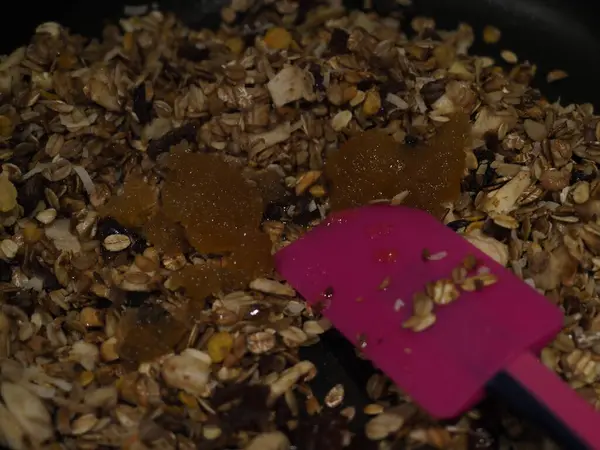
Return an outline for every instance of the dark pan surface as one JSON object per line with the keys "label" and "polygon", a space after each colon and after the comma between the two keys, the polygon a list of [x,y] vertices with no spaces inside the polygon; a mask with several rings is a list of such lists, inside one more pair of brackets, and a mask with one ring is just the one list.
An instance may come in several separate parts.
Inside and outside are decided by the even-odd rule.
{"label": "dark pan surface", "polygon": [[[536,84],[550,100],[561,98],[563,103],[576,102],[581,103],[590,102],[600,109],[600,65],[595,60],[600,54],[600,28],[594,24],[597,6],[592,1],[578,0],[414,0],[414,5],[403,10],[407,21],[418,14],[434,17],[440,28],[452,28],[462,21],[474,26],[478,38],[484,25],[493,25],[503,30],[501,45],[491,46],[477,42],[472,52],[497,57],[501,49],[509,49],[515,52],[521,60],[527,60],[538,65],[538,80]],[[14,25],[0,28],[0,53],[7,53],[19,46],[25,44],[39,23],[50,20],[59,21],[75,32],[90,36],[99,36],[106,21],[113,21],[122,16],[128,5],[143,9],[152,7],[150,2],[105,0],[100,1],[66,0],[61,2],[45,2],[34,4],[27,2],[10,2],[10,12],[4,17],[10,17]],[[329,332],[322,342],[306,351],[306,356],[315,361],[320,369],[319,383],[313,387],[317,395],[324,395],[331,386],[338,383],[344,383],[349,404],[363,404],[367,402],[364,386],[373,369],[370,364],[357,358],[353,348],[335,332]],[[174,12],[192,27],[206,26],[213,27],[218,23],[218,12],[223,0],[163,0],[158,3],[160,8]],[[564,69],[570,74],[569,78],[551,85],[545,84],[545,75],[551,69]],[[376,10],[384,15],[398,8],[396,0],[374,0]],[[360,7],[360,0],[345,1],[350,7]],[[486,427],[493,433],[494,421],[490,420]],[[309,8],[312,0],[299,0]]]}
{"label": "dark pan surface", "polygon": [[[476,45],[472,52],[497,56],[500,49],[506,48],[516,52],[522,61],[526,59],[539,66],[539,81],[537,85],[551,99],[561,98],[565,102],[591,102],[600,107],[600,89],[596,89],[600,74],[600,65],[595,61],[600,52],[600,29],[595,22],[599,7],[596,2],[585,0],[413,0],[414,6],[404,9],[407,19],[417,14],[434,17],[441,27],[455,27],[460,21],[472,24],[480,37],[482,28],[490,23],[503,31],[501,46],[490,46]],[[66,0],[59,2],[45,2],[34,4],[26,2],[12,2],[9,16],[17,18],[17,27],[3,27],[0,31],[0,52],[5,53],[26,42],[38,23],[49,20],[58,20],[80,34],[98,36],[105,22],[120,17],[127,7],[159,5],[159,7],[174,12],[191,26],[215,26],[218,22],[218,10],[225,0],[163,0],[156,2],[137,0],[122,1],[116,0],[93,1],[75,0]],[[549,86],[543,81],[547,70],[562,69],[570,73],[570,78]],[[374,0],[375,9],[384,15],[399,7],[395,0]],[[348,6],[359,7],[362,0],[345,0]],[[313,0],[302,0],[308,7]]]}

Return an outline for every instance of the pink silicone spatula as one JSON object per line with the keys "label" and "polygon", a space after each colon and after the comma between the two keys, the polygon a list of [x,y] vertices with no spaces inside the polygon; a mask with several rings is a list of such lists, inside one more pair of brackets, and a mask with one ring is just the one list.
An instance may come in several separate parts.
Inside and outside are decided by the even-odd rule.
{"label": "pink silicone spatula", "polygon": [[[600,418],[590,405],[533,356],[562,328],[563,318],[561,311],[542,295],[427,213],[406,207],[375,205],[338,213],[275,255],[277,271],[310,303],[324,308],[323,313],[346,338],[360,346],[366,357],[382,370],[421,407],[436,418],[452,418],[465,411],[481,399],[486,388],[497,391],[515,406],[520,408],[568,448],[600,449]],[[412,301],[414,293],[423,290],[428,282],[451,278],[452,269],[461,265],[470,254],[476,258],[480,272],[487,271],[497,277],[497,283],[472,292],[463,291],[453,303],[435,306],[436,321],[429,329],[419,332],[403,328],[401,324],[413,314]],[[424,252],[437,256],[434,260],[423,257]]]}

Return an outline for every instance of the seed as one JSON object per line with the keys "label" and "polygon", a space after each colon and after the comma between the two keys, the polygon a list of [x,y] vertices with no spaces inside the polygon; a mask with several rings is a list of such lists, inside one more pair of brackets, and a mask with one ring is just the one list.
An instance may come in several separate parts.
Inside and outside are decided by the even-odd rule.
{"label": "seed", "polygon": [[501,35],[501,31],[497,28],[493,26],[489,25],[488,25],[484,27],[483,34],[483,38],[485,43],[490,44],[494,44],[500,41]]}
{"label": "seed", "polygon": [[476,268],[477,264],[477,260],[475,256],[473,255],[469,255],[463,259],[463,267],[468,271],[474,270]]}
{"label": "seed", "polygon": [[287,329],[282,330],[278,333],[282,336],[284,344],[289,347],[297,347],[307,341],[308,337],[306,333],[301,329],[293,326]]}
{"label": "seed", "polygon": [[350,421],[355,417],[356,413],[356,408],[351,406],[345,408],[340,411],[340,415],[348,419],[348,421]]}
{"label": "seed", "polygon": [[85,370],[79,375],[78,379],[82,386],[87,386],[93,382],[95,378],[95,376],[93,372],[86,370]]}
{"label": "seed", "polygon": [[385,277],[379,286],[379,290],[384,290],[388,288],[391,282],[391,277],[387,276],[389,277]]}
{"label": "seed", "polygon": [[352,99],[350,102],[350,106],[354,107],[357,106],[364,101],[366,97],[366,93],[364,91],[358,90],[357,89],[356,95]]}
{"label": "seed", "polygon": [[386,384],[386,379],[383,375],[379,374],[374,374],[368,379],[366,387],[366,391],[370,399],[377,400],[383,395]]}
{"label": "seed", "polygon": [[141,271],[149,273],[149,272],[153,272],[159,269],[159,264],[144,256],[137,254],[134,260],[136,267],[140,269]]}
{"label": "seed", "polygon": [[433,300],[426,294],[422,292],[417,292],[413,298],[413,310],[415,315],[421,317],[428,316],[432,312],[434,305]]}
{"label": "seed", "polygon": [[216,425],[205,425],[202,431],[204,438],[210,440],[214,440],[220,437],[222,433],[222,432],[221,428]]}
{"label": "seed", "polygon": [[297,179],[295,189],[296,195],[300,195],[303,193],[311,186],[320,178],[322,173],[321,171],[313,170],[314,171],[309,171],[303,174]]}
{"label": "seed", "polygon": [[325,403],[328,407],[333,408],[337,407],[343,402],[344,398],[344,386],[341,384],[337,384],[328,392],[325,398]]}
{"label": "seed", "polygon": [[378,92],[374,90],[369,90],[366,94],[362,109],[364,114],[367,116],[371,116],[376,114],[380,111],[381,107],[381,100],[380,96]]}
{"label": "seed", "polygon": [[131,245],[131,239],[127,235],[119,234],[114,234],[106,237],[103,242],[103,246],[109,251],[116,252],[124,250]]}
{"label": "seed", "polygon": [[57,211],[53,208],[49,208],[40,212],[36,215],[36,219],[43,224],[47,225],[53,222],[57,215]]}
{"label": "seed", "polygon": [[4,239],[0,244],[0,251],[6,259],[12,259],[16,256],[19,249],[18,244],[10,239]]}
{"label": "seed", "polygon": [[577,204],[581,204],[586,203],[590,196],[590,186],[588,182],[584,181],[576,184],[572,191],[572,195],[573,201]]}
{"label": "seed", "polygon": [[325,330],[323,328],[317,321],[312,320],[310,321],[306,321],[303,325],[303,329],[306,334],[310,336],[318,335],[324,333]]}
{"label": "seed", "polygon": [[547,75],[547,81],[548,83],[552,83],[566,78],[569,76],[568,73],[562,70],[551,70]]}
{"label": "seed", "polygon": [[519,228],[519,223],[514,217],[506,215],[498,215],[493,218],[493,222],[497,225],[503,228],[510,229],[515,229]]}
{"label": "seed", "polygon": [[545,124],[529,119],[524,120],[524,127],[525,131],[530,139],[534,141],[540,142],[547,138],[548,134],[548,131]]}
{"label": "seed", "polygon": [[336,114],[333,118],[331,123],[332,127],[335,131],[340,131],[346,127],[352,118],[352,113],[347,110],[342,110]]}
{"label": "seed", "polygon": [[72,433],[75,435],[83,435],[89,431],[95,426],[98,421],[97,417],[93,414],[89,413],[91,414],[86,414],[81,416],[72,422]]}
{"label": "seed", "polygon": [[232,349],[234,340],[232,335],[227,332],[218,332],[211,336],[207,343],[207,350],[213,362],[218,363],[222,362]]}
{"label": "seed", "polygon": [[464,291],[471,292],[481,290],[482,288],[490,286],[494,284],[498,281],[497,276],[491,273],[485,273],[487,274],[482,274],[472,277],[467,278],[461,285],[461,287]]}
{"label": "seed", "polygon": [[462,284],[466,278],[468,274],[468,273],[467,269],[461,266],[457,267],[455,267],[452,272],[452,281],[456,284]]}
{"label": "seed", "polygon": [[436,316],[432,313],[428,315],[424,316],[413,316],[407,320],[403,324],[403,328],[407,328],[411,329],[416,332],[423,331],[430,327],[434,324],[436,320]]}
{"label": "seed", "polygon": [[322,185],[314,185],[310,187],[309,192],[312,196],[316,198],[321,198],[323,197],[328,193]]}
{"label": "seed", "polygon": [[265,353],[269,351],[274,348],[275,344],[275,336],[271,333],[262,331],[251,334],[247,338],[247,347],[249,351],[255,354],[260,354]]}
{"label": "seed", "polygon": [[292,448],[288,439],[284,433],[277,431],[269,432],[262,433],[254,437],[245,448],[245,450],[287,450]]}
{"label": "seed", "polygon": [[505,50],[501,51],[501,56],[504,60],[505,61],[510,64],[515,64],[518,62],[518,58],[516,54],[513,52],[509,50]]}
{"label": "seed", "polygon": [[433,326],[436,321],[437,318],[435,314],[431,314],[429,315],[419,319],[421,319],[419,323],[415,325],[412,329],[416,332],[420,332],[425,330]]}
{"label": "seed", "polygon": [[382,405],[374,403],[365,406],[364,411],[365,414],[370,415],[377,415],[383,413],[384,409]]}
{"label": "seed", "polygon": [[405,420],[403,416],[390,413],[383,413],[373,418],[366,424],[365,433],[368,438],[372,440],[380,440],[384,439],[391,434],[397,432],[404,424]]}
{"label": "seed", "polygon": [[4,171],[0,176],[0,212],[8,212],[14,209],[17,205],[17,190]]}

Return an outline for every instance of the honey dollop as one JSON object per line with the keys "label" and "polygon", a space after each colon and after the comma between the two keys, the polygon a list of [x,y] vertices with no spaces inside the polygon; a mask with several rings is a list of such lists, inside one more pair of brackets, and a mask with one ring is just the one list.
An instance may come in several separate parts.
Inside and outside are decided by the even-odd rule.
{"label": "honey dollop", "polygon": [[175,346],[182,340],[188,330],[184,324],[176,319],[164,309],[157,305],[143,305],[139,308],[128,310],[121,320],[117,335],[119,339],[118,352],[121,359],[125,361],[141,362],[150,360],[172,351]]}
{"label": "honey dollop", "polygon": [[121,195],[111,197],[107,203],[99,209],[100,214],[104,216],[109,216],[115,219],[121,225],[128,228],[138,228],[143,226],[156,212],[158,197],[158,191],[150,185],[140,176],[132,175],[124,183],[124,191]]}
{"label": "honey dollop", "polygon": [[[156,191],[141,178],[132,177],[125,185],[123,194],[110,200],[100,213],[115,218],[121,225],[142,230],[147,240],[166,256],[176,256],[193,249],[204,255],[215,257],[205,264],[188,264],[171,276],[173,289],[182,288],[189,300],[184,312],[188,319],[201,318],[206,298],[219,292],[245,288],[249,282],[258,277],[268,275],[273,269],[270,237],[259,229],[265,204],[258,188],[246,181],[241,168],[224,160],[221,156],[214,154],[188,153],[177,147],[170,154],[167,161],[168,171],[158,198]],[[143,362],[170,351],[187,330],[185,325],[163,309],[161,314],[148,314],[144,308],[137,311],[129,311],[121,323],[120,357],[126,361]]]}
{"label": "honey dollop", "polygon": [[325,173],[331,185],[330,201],[334,211],[357,207],[379,199],[389,199],[404,191],[409,192],[404,204],[425,210],[439,216],[443,211],[442,204],[456,200],[460,194],[460,187],[465,168],[465,148],[469,145],[470,127],[468,116],[459,113],[438,129],[428,143],[414,146],[397,144],[392,137],[379,130],[370,130],[348,140],[338,151],[329,156],[325,166]]}
{"label": "honey dollop", "polygon": [[181,224],[184,228],[188,241],[198,252],[206,254],[220,254],[233,251],[247,240],[247,236],[255,234],[259,228],[263,210],[263,203],[257,188],[249,184],[243,177],[239,168],[227,162],[219,155],[177,152],[170,156],[169,165],[170,171],[161,193],[162,211],[172,220]]}

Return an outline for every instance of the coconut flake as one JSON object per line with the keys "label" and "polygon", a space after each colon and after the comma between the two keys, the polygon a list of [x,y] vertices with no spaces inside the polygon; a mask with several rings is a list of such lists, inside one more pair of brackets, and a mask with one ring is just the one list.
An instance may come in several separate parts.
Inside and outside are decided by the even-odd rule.
{"label": "coconut flake", "polygon": [[388,93],[386,97],[386,101],[395,106],[401,110],[405,110],[409,108],[409,104],[404,100],[400,97],[394,94],[390,93]]}
{"label": "coconut flake", "polygon": [[81,180],[86,191],[90,196],[94,194],[96,189],[92,179],[87,170],[83,167],[75,164],[72,168],[74,172],[78,175]]}

